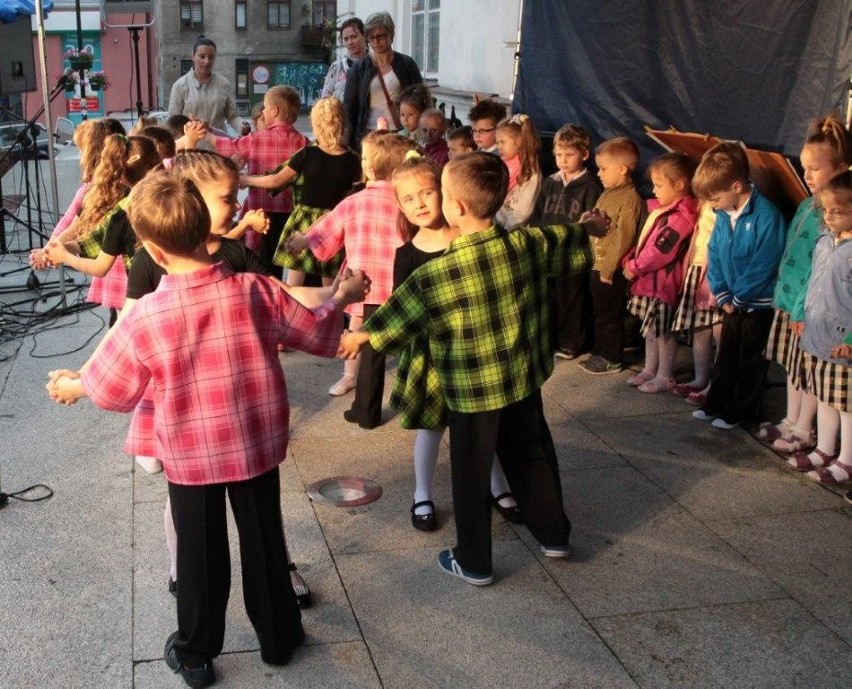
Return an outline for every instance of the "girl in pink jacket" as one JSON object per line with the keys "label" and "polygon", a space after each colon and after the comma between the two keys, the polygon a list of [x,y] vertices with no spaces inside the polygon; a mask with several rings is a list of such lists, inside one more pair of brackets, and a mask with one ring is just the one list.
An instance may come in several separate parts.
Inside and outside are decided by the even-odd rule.
{"label": "girl in pink jacket", "polygon": [[648,171],[659,206],[651,212],[641,231],[636,246],[622,261],[624,275],[631,283],[628,310],[642,320],[641,333],[646,338],[644,369],[626,381],[646,393],[670,391],[675,387],[673,372],[677,342],[670,328],[684,279],[684,259],[697,218],[697,202],[691,192],[691,179],[696,166],[689,157],[680,153],[667,153],[656,159],[649,167]]}

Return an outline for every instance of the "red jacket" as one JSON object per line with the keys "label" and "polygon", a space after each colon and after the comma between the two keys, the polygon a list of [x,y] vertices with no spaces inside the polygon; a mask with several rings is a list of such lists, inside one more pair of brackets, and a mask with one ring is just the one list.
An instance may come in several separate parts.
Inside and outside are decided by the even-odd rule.
{"label": "red jacket", "polygon": [[634,275],[629,294],[652,297],[672,306],[677,304],[679,294],[682,288],[685,274],[684,260],[697,218],[697,200],[690,196],[681,198],[665,208],[659,209],[651,215],[642,230],[636,247],[627,254],[622,262],[622,267]]}

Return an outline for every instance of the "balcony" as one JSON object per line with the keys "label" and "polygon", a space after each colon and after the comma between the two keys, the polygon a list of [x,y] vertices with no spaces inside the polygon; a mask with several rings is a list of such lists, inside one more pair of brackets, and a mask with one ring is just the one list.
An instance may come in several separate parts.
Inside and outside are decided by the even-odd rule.
{"label": "balcony", "polygon": [[323,47],[324,28],[321,26],[317,26],[301,25],[301,45],[304,46]]}

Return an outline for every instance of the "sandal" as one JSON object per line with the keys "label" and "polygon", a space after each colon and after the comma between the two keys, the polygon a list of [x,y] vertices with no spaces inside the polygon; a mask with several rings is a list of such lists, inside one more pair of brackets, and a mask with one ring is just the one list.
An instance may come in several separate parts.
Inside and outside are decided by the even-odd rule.
{"label": "sandal", "polygon": [[307,609],[312,607],[312,602],[311,593],[306,583],[298,571],[295,563],[289,563],[288,567],[290,574],[291,584],[295,594],[297,604],[300,609]]}
{"label": "sandal", "polygon": [[641,392],[645,393],[654,394],[662,392],[668,392],[672,391],[676,384],[674,380],[670,378],[656,378],[656,377],[639,385],[637,389]]}
{"label": "sandal", "polygon": [[833,485],[847,483],[852,481],[852,466],[847,465],[838,461],[834,461],[833,463],[825,467],[808,472],[806,475],[809,479],[824,485]]}
{"label": "sandal", "polygon": [[817,442],[816,434],[812,431],[805,431],[804,435],[800,434],[801,429],[795,426],[791,426],[791,430],[770,444],[773,450],[789,454],[805,451],[815,446]]}
{"label": "sandal", "polygon": [[643,370],[627,379],[626,384],[632,386],[637,387],[650,380],[656,376],[648,372],[643,369]]}
{"label": "sandal", "polygon": [[707,399],[707,395],[701,392],[689,394],[684,400],[689,404],[701,407],[704,405]]}
{"label": "sandal", "polygon": [[523,524],[525,521],[520,507],[517,505],[507,507],[500,505],[500,500],[514,497],[510,491],[499,495],[490,497],[492,504],[506,521],[516,524]]}
{"label": "sandal", "polygon": [[791,431],[793,425],[785,416],[777,425],[770,422],[764,422],[760,424],[758,429],[754,436],[757,440],[770,444],[779,439]]}
{"label": "sandal", "polygon": [[[426,532],[436,531],[437,526],[434,503],[430,500],[425,500],[413,504],[411,508],[411,519],[412,525],[415,529]],[[420,507],[430,507],[432,511],[426,514],[416,514],[415,510]]]}
{"label": "sandal", "polygon": [[[786,462],[789,467],[797,471],[809,471],[825,467],[835,461],[837,455],[830,455],[818,449],[814,449],[811,453],[803,452],[805,451],[797,452],[791,457]],[[809,454],[815,454],[818,458],[811,458]]]}
{"label": "sandal", "polygon": [[690,385],[685,383],[677,384],[671,390],[675,394],[685,398],[694,393],[699,393],[703,391],[707,386],[698,387]]}

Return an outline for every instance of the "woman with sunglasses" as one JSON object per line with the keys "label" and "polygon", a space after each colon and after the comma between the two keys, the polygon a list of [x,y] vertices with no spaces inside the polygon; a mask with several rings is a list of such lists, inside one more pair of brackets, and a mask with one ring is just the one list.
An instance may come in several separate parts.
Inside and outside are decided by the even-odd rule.
{"label": "woman with sunglasses", "polygon": [[399,93],[410,85],[424,82],[420,71],[413,59],[392,49],[395,27],[393,20],[388,12],[378,12],[370,15],[364,24],[364,30],[369,47],[369,55],[353,65],[348,74],[343,102],[349,124],[351,147],[357,148],[366,131],[377,129],[381,119],[385,119],[393,131],[401,129],[397,104]]}

